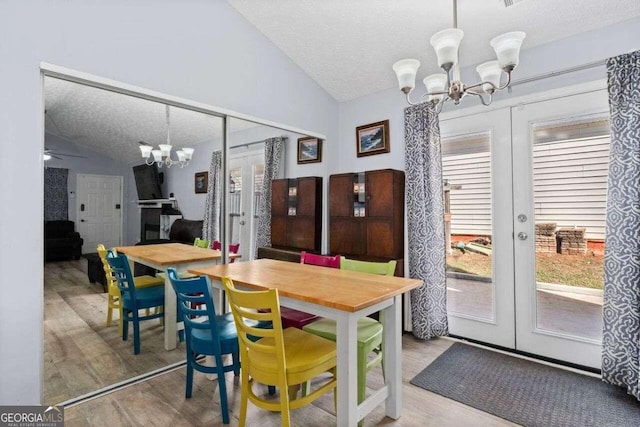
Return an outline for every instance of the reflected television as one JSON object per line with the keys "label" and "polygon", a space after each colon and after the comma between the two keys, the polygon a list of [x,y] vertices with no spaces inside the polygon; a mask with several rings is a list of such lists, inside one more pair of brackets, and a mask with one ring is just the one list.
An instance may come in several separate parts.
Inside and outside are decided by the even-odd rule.
{"label": "reflected television", "polygon": [[158,171],[156,164],[149,166],[143,163],[142,165],[134,166],[133,170],[138,196],[138,200],[146,200],[163,199],[160,177]]}

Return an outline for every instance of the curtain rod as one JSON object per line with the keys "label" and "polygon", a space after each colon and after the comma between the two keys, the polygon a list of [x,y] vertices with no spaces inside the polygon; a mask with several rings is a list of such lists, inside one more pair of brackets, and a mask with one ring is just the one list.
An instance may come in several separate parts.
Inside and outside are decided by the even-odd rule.
{"label": "curtain rod", "polygon": [[512,81],[509,86],[510,88],[517,85],[524,84],[548,78],[566,74],[584,70],[601,66],[604,66],[606,63],[606,59],[596,61],[576,66],[563,69],[562,70],[549,72],[523,79]]}
{"label": "curtain rod", "polygon": [[[255,141],[241,144],[230,147],[229,148],[229,149],[240,148],[242,147],[247,148],[250,146],[263,143],[266,141],[264,140],[258,140],[260,141]],[[284,139],[288,139],[288,137],[286,136],[279,136]]]}

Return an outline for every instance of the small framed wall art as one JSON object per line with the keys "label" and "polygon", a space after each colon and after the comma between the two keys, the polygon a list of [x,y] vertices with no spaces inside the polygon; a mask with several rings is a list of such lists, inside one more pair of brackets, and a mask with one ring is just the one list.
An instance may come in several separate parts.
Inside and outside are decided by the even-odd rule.
{"label": "small framed wall art", "polygon": [[195,181],[194,185],[195,191],[196,194],[201,193],[207,193],[208,185],[208,172],[204,171],[206,172],[199,172],[195,173]]}
{"label": "small framed wall art", "polygon": [[389,121],[387,120],[356,127],[356,134],[357,157],[360,157],[391,152],[390,151],[389,136]]}
{"label": "small framed wall art", "polygon": [[298,138],[297,163],[301,164],[321,162],[322,158],[322,140],[312,137]]}

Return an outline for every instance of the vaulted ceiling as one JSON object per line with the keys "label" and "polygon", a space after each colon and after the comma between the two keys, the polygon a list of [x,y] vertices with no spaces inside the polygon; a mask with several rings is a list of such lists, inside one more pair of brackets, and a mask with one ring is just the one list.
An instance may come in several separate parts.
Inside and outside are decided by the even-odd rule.
{"label": "vaulted ceiling", "polygon": [[[418,79],[439,71],[429,39],[437,31],[452,27],[453,15],[453,0],[227,0],[231,5],[338,101],[346,101],[396,86],[396,78],[390,66],[399,59],[416,58],[422,63]],[[520,30],[528,33],[522,48],[526,49],[640,16],[640,0],[458,0],[458,26],[465,33],[460,52],[462,66],[477,64],[495,58],[488,41],[495,36],[508,31]],[[506,8],[505,2],[514,4]]]}
{"label": "vaulted ceiling", "polygon": [[[417,58],[423,64],[418,74],[419,79],[438,70],[435,56],[428,39],[438,31],[452,26],[454,0],[226,0],[242,15],[313,79],[338,101],[345,101],[397,86],[391,66],[395,61],[406,58]],[[45,131],[71,143],[127,163],[140,162],[139,140],[155,146],[166,141],[165,105],[52,78],[45,78]],[[640,0],[458,0],[458,25],[465,33],[460,52],[462,66],[480,63],[495,57],[488,41],[493,37],[506,31],[521,30],[527,33],[523,50],[640,16]],[[171,106],[171,143],[176,147],[193,146],[203,141],[219,138],[221,126],[219,118]],[[235,120],[234,130],[256,126],[250,123]],[[515,4],[506,8],[505,2]]]}

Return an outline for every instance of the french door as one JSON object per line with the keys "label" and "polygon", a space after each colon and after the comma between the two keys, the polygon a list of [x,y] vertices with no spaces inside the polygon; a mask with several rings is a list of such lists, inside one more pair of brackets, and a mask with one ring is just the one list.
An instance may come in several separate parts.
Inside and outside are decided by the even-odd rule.
{"label": "french door", "polygon": [[541,356],[589,367],[600,368],[601,342],[603,249],[609,148],[608,106],[606,90],[596,91],[524,104],[441,121],[443,176],[445,180],[446,227],[451,244],[447,259],[447,293],[450,330],[452,334]]}
{"label": "french door", "polygon": [[255,244],[257,233],[257,210],[261,204],[264,169],[264,152],[260,150],[236,155],[232,154],[230,158],[230,193],[228,210],[229,214],[229,224],[231,244],[239,244],[240,261],[246,261],[254,258]]}

